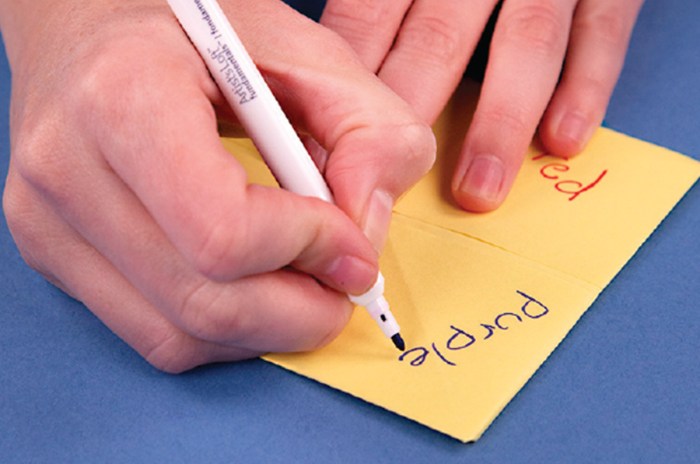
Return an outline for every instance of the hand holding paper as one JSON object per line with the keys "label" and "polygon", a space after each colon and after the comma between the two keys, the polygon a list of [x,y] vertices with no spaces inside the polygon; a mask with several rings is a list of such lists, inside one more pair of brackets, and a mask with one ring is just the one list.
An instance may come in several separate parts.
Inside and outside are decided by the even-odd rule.
{"label": "hand holding paper", "polygon": [[[449,141],[458,139],[465,112],[450,107],[436,127],[439,149],[438,164],[396,207],[388,244],[380,262],[388,281],[387,294],[402,321],[408,350],[401,356],[387,349],[380,335],[371,330],[371,320],[361,312],[356,312],[344,332],[326,348],[312,353],[267,355],[267,360],[405,416],[464,441],[476,440],[566,335],[586,309],[700,175],[700,163],[667,150],[605,129],[598,130],[586,152],[569,162],[532,150],[528,155],[510,198],[498,211],[482,215],[466,214],[449,200],[446,175],[455,155]],[[251,148],[241,158],[255,182],[273,182]],[[239,154],[247,145],[229,140],[225,142]]]}
{"label": "hand holding paper", "polygon": [[352,2],[328,0],[320,22],[336,31],[351,44],[364,64],[419,112],[425,121],[434,122],[460,81],[468,62],[480,62],[478,42],[483,31],[492,28],[492,34],[486,33],[483,54],[488,48],[488,62],[474,118],[466,135],[460,138],[460,159],[451,171],[453,196],[463,208],[472,211],[494,210],[504,200],[516,176],[528,144],[537,129],[548,150],[562,156],[571,156],[581,151],[603,119],[607,104],[623,64],[629,38],[642,1],[578,0],[559,1],[515,0],[466,2],[454,1],[415,2],[407,1],[379,2]]}

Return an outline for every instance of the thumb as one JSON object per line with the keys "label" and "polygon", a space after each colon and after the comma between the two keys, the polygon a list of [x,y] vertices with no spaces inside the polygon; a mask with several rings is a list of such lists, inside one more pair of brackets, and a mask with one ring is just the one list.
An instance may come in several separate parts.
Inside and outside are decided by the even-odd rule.
{"label": "thumb", "polygon": [[246,19],[232,14],[236,1],[229,1],[224,6],[242,40],[288,115],[297,126],[308,133],[329,155],[314,158],[326,159],[324,174],[337,204],[365,233],[377,249],[381,248],[387,231],[392,206],[396,199],[427,172],[435,158],[435,141],[430,127],[401,99],[365,68],[347,43],[334,33],[276,1],[263,0],[246,5]]}
{"label": "thumb", "polygon": [[[375,282],[377,271],[377,254],[356,225],[334,205],[312,198],[307,198],[277,189],[248,185],[244,170],[224,148],[218,136],[210,98],[208,75],[195,51],[182,34],[173,40],[153,41],[152,49],[168,57],[167,68],[178,72],[154,73],[152,68],[139,70],[137,78],[126,76],[120,80],[123,95],[138,95],[127,106],[89,112],[84,123],[101,117],[105,119],[96,141],[109,166],[133,192],[181,254],[202,273],[217,280],[226,281],[279,269],[292,264],[338,290],[354,294],[361,293]],[[94,100],[106,90],[93,85]],[[159,117],[153,118],[153,108],[159,108]],[[103,82],[113,83],[115,79],[111,77]]]}

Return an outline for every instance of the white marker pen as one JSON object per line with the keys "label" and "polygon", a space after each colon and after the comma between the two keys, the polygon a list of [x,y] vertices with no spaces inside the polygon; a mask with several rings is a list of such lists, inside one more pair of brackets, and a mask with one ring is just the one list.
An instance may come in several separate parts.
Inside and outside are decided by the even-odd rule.
{"label": "white marker pen", "polygon": [[[270,169],[282,187],[299,195],[315,197],[333,203],[332,193],[252,60],[216,0],[168,0],[169,5],[186,33],[204,60],[211,74]],[[349,299],[357,305],[364,306],[386,336],[392,339],[395,346],[401,350],[406,348],[399,332],[399,327],[384,296],[384,279],[380,273],[377,281],[369,291],[359,296],[349,295]]]}

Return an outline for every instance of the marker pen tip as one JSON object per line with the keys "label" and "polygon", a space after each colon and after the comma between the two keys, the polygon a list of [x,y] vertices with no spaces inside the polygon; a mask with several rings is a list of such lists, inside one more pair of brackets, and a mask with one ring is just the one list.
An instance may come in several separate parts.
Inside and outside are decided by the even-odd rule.
{"label": "marker pen tip", "polygon": [[405,343],[400,334],[401,333],[397,333],[391,337],[392,342],[393,342],[397,349],[401,350],[399,351],[404,351],[405,349]]}

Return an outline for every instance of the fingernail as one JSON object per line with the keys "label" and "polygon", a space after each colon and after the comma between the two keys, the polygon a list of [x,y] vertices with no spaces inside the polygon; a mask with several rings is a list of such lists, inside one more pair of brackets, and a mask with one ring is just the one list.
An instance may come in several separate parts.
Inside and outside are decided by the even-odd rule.
{"label": "fingernail", "polygon": [[563,117],[560,123],[557,131],[560,138],[569,140],[574,142],[579,146],[581,146],[591,137],[593,128],[592,127],[588,120],[579,113],[570,112]]}
{"label": "fingernail", "polygon": [[502,161],[498,157],[491,155],[478,155],[471,161],[459,186],[460,191],[470,196],[475,197],[491,202],[495,202],[499,200],[503,184],[504,176],[504,169]]}
{"label": "fingernail", "polygon": [[387,237],[394,201],[391,195],[382,190],[375,190],[372,194],[368,203],[362,227],[364,234],[370,241],[376,250],[379,251],[383,248]]}
{"label": "fingernail", "polygon": [[362,259],[352,256],[341,256],[332,261],[328,267],[324,277],[324,282],[336,289],[344,291],[351,294],[360,294],[366,291],[375,282],[378,271],[376,266]]}

